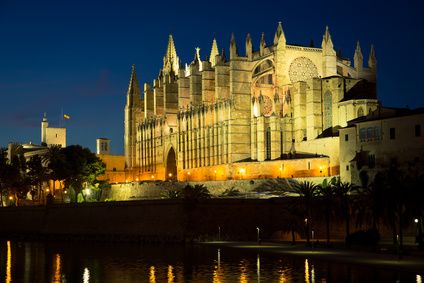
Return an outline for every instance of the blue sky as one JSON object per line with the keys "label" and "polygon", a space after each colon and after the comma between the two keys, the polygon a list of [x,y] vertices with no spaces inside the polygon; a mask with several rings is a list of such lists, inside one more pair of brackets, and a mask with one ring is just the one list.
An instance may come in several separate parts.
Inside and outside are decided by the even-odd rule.
{"label": "blue sky", "polygon": [[282,21],[288,43],[309,44],[312,39],[316,46],[320,46],[325,26],[329,26],[336,51],[341,49],[343,55],[352,59],[356,41],[360,41],[366,62],[371,44],[375,45],[378,63],[378,95],[384,105],[402,107],[424,107],[424,95],[420,87],[424,57],[421,52],[424,45],[424,21],[420,14],[424,9],[421,1],[310,1],[175,1],[78,1],[34,1],[0,0],[0,143],[1,147],[12,141],[40,143],[40,123],[44,111],[53,126],[58,125],[62,110],[72,117],[65,125],[68,129],[68,144],[80,144],[94,150],[96,137],[106,137],[111,139],[112,154],[123,154],[123,110],[130,72],[132,64],[136,64],[139,83],[152,81],[158,74],[166,47],[168,34],[173,33],[177,51],[183,63],[192,61],[195,47],[200,46],[202,58],[209,54],[212,38],[216,34],[219,49],[224,48],[228,51],[231,32],[235,33],[239,48],[243,54],[245,34],[250,31],[256,50],[259,45],[260,35],[264,31],[267,42],[271,44],[278,21]]}

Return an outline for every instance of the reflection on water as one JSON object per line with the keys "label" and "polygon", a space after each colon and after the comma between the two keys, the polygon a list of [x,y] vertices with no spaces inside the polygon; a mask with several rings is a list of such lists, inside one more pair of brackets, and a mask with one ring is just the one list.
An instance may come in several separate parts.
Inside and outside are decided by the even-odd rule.
{"label": "reflection on water", "polygon": [[186,247],[182,246],[146,246],[126,244],[48,243],[34,242],[0,241],[0,276],[7,282],[117,282],[166,282],[170,283],[187,282],[213,282],[217,283],[230,282],[260,282],[265,283],[272,282],[287,283],[292,282],[319,283],[328,282],[411,282],[422,283],[422,274],[407,273],[394,270],[327,262],[315,259],[261,253],[223,248],[217,249],[213,247],[203,246]]}
{"label": "reflection on water", "polygon": [[11,273],[12,265],[12,259],[11,246],[11,242],[9,241],[7,241],[7,253],[6,270],[6,283],[8,283],[12,282],[12,277]]}

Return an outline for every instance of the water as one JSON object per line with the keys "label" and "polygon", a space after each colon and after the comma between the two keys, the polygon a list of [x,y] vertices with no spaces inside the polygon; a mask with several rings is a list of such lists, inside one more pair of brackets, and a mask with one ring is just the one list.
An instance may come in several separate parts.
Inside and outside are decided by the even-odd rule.
{"label": "water", "polygon": [[306,258],[255,252],[236,249],[201,246],[188,247],[169,245],[150,246],[133,244],[76,243],[52,242],[34,242],[0,241],[0,282],[118,282],[232,282],[281,282],[303,282],[307,283],[340,282],[412,282],[421,283],[423,279],[422,275],[388,269],[328,262],[314,258]]}

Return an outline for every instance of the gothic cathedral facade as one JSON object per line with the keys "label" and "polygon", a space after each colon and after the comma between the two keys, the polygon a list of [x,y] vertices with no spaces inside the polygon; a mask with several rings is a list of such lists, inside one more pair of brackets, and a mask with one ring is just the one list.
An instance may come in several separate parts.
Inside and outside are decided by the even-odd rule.
{"label": "gothic cathedral facade", "polygon": [[213,39],[210,55],[203,61],[197,47],[194,60],[182,67],[171,34],[159,75],[152,84],[145,83],[141,89],[137,80],[135,66],[132,67],[125,108],[125,127],[124,140],[126,168],[133,180],[159,179],[164,180],[199,180],[295,176],[313,176],[316,172],[325,170],[325,175],[339,175],[338,128],[346,126],[348,121],[367,114],[379,107],[376,92],[376,57],[372,45],[369,54],[368,65],[364,66],[362,52],[358,41],[352,65],[349,59],[343,58],[336,53],[328,28],[324,32],[321,48],[294,45],[288,44],[281,23],[279,23],[272,42],[268,46],[263,33],[258,50],[254,50],[251,38],[248,33],[245,42],[245,52],[241,56],[233,34],[231,38],[229,57],[219,51],[217,41]]}

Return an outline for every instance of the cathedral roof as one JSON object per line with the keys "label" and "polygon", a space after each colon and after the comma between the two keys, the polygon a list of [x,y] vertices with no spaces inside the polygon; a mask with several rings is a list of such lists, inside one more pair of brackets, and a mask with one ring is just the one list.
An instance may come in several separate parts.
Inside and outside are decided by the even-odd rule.
{"label": "cathedral roof", "polygon": [[376,84],[365,80],[361,80],[346,92],[343,99],[340,102],[352,100],[365,99],[377,99]]}

